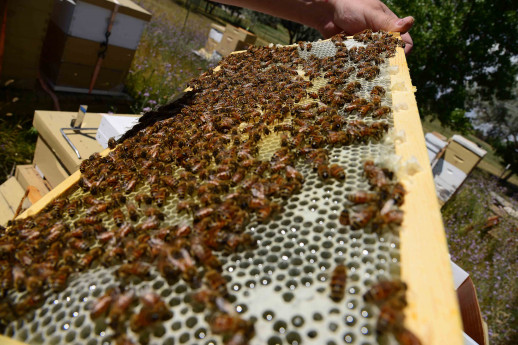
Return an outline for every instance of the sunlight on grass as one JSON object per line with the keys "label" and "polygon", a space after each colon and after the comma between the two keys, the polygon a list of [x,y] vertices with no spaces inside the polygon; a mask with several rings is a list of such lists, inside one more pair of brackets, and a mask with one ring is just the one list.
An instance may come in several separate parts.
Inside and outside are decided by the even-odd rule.
{"label": "sunlight on grass", "polygon": [[145,0],[138,3],[151,12],[153,16],[144,33],[132,64],[126,83],[128,91],[135,99],[134,109],[136,113],[148,111],[156,107],[167,103],[184,89],[186,82],[198,75],[204,70],[208,68],[208,63],[193,54],[191,50],[197,50],[205,45],[210,25],[210,20],[196,14],[190,13],[184,29],[183,25],[187,11],[173,2],[163,0],[153,1]]}

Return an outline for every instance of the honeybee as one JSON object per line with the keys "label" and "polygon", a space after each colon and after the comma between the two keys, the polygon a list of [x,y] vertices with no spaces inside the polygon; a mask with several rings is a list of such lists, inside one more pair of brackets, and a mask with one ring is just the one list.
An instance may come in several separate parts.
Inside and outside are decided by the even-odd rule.
{"label": "honeybee", "polygon": [[418,337],[412,332],[406,328],[404,327],[396,327],[396,330],[394,330],[394,335],[396,339],[400,345],[420,345],[422,344]]}
{"label": "honeybee", "polygon": [[123,239],[129,235],[134,233],[134,229],[135,230],[132,224],[128,222],[124,222],[120,227],[118,232],[117,235],[118,238]]}
{"label": "honeybee", "polygon": [[165,219],[165,214],[163,213],[159,210],[153,207],[148,207],[145,211],[145,215],[149,218],[153,219],[154,218],[158,219],[162,221]]}
{"label": "honeybee", "polygon": [[351,202],[357,204],[361,204],[378,201],[380,197],[378,193],[374,192],[362,191],[357,191],[355,192],[347,195],[347,199]]}
{"label": "honeybee", "polygon": [[14,307],[14,314],[17,315],[22,315],[26,313],[31,310],[35,309],[43,303],[45,299],[43,295],[44,294],[37,293],[35,294],[27,294],[22,298],[18,301],[18,302]]}
{"label": "honeybee", "polygon": [[78,199],[69,203],[65,208],[65,212],[71,217],[72,217],[76,214],[78,206],[82,205],[81,204],[81,201]]}
{"label": "honeybee", "polygon": [[97,299],[92,306],[90,312],[90,317],[94,320],[106,314],[107,314],[113,300],[113,290],[109,289],[111,290],[108,291],[102,296]]}
{"label": "honeybee", "polygon": [[371,91],[370,94],[373,95],[377,95],[382,96],[384,95],[386,91],[385,90],[382,86],[374,86]]}
{"label": "honeybee", "polygon": [[285,169],[286,171],[286,175],[288,178],[289,179],[293,179],[301,183],[304,183],[304,176],[297,170],[291,166],[290,165],[286,165]]}
{"label": "honeybee", "polygon": [[139,206],[143,203],[149,205],[152,203],[153,199],[152,197],[145,193],[140,193],[135,196],[135,200],[138,204]]}
{"label": "honeybee", "polygon": [[338,302],[342,300],[344,296],[345,292],[347,271],[346,266],[342,265],[337,265],[333,271],[331,276],[330,287],[331,291],[330,293],[330,297],[333,301]]}
{"label": "honeybee", "polygon": [[382,218],[385,224],[392,224],[401,225],[403,221],[403,215],[404,215],[403,211],[398,209],[393,209],[395,210],[390,210],[387,212],[381,215]]}
{"label": "honeybee", "polygon": [[186,224],[184,224],[179,226],[178,226],[175,233],[176,237],[185,237],[189,236],[192,230],[190,226]]}
{"label": "honeybee", "polygon": [[217,257],[213,254],[211,249],[207,247],[199,237],[193,237],[191,241],[191,245],[190,250],[193,256],[199,260],[201,264],[206,267],[211,268],[217,270],[221,270],[221,264]]}
{"label": "honeybee", "polygon": [[79,267],[83,269],[90,267],[91,263],[96,259],[101,256],[103,251],[100,247],[95,247],[97,248],[93,248],[80,259],[78,263]]}
{"label": "honeybee", "polygon": [[254,333],[254,326],[252,322],[241,319],[238,315],[229,314],[225,313],[215,313],[211,319],[210,322],[211,331],[215,334],[232,335],[242,332],[246,337],[251,337]]}
{"label": "honeybee", "polygon": [[138,332],[145,328],[149,327],[154,324],[158,322],[166,321],[172,317],[172,313],[170,312],[168,307],[162,299],[158,295],[153,292],[148,292],[143,295],[140,298],[142,305],[143,305],[139,313],[131,316],[130,321],[130,327],[134,332]]}
{"label": "honeybee", "polygon": [[240,251],[247,248],[252,248],[256,246],[256,242],[253,238],[249,233],[244,233],[238,234],[232,233],[227,236],[225,245],[225,249],[230,252]]}
{"label": "honeybee", "polygon": [[392,197],[396,204],[396,205],[400,206],[403,204],[404,200],[404,196],[406,193],[406,191],[401,183],[399,183],[399,182],[395,184],[393,189],[392,192]]}
{"label": "honeybee", "polygon": [[366,227],[369,222],[375,217],[378,211],[376,206],[370,205],[359,210],[353,210],[353,212],[349,213],[349,218],[351,229],[355,230],[360,229]]}
{"label": "honeybee", "polygon": [[129,310],[132,304],[135,300],[135,294],[133,290],[129,290],[125,292],[117,294],[116,295],[110,305],[110,309],[108,315],[110,320],[109,325],[113,329],[118,333],[126,330],[124,326],[125,321],[129,318]]}
{"label": "honeybee", "polygon": [[164,188],[158,188],[157,190],[153,190],[152,188],[152,197],[156,203],[158,207],[162,207],[164,203],[166,198],[167,198],[168,194],[167,190]]}
{"label": "honeybee", "polygon": [[404,316],[401,310],[396,309],[392,307],[390,303],[385,303],[381,306],[380,311],[376,325],[376,331],[378,335],[384,334],[384,333],[392,331],[396,326],[402,324]]}
{"label": "honeybee", "polygon": [[160,221],[159,219],[155,217],[153,217],[146,219],[144,222],[138,225],[137,226],[137,230],[147,231],[152,230],[157,230],[160,225]]}
{"label": "honeybee", "polygon": [[138,213],[136,205],[132,203],[128,202],[126,205],[126,207],[129,217],[132,221],[137,221],[139,216]]}
{"label": "honeybee", "polygon": [[378,108],[373,111],[372,116],[376,118],[379,118],[389,113],[390,112],[390,108],[386,106],[381,106],[383,107]]}
{"label": "honeybee", "polygon": [[372,287],[365,293],[363,297],[364,301],[377,303],[382,302],[394,296],[400,292],[406,291],[407,287],[406,283],[399,280],[395,280],[391,281],[381,281]]}
{"label": "honeybee", "polygon": [[210,269],[205,275],[206,280],[208,285],[211,290],[217,292],[220,296],[225,297],[229,294],[228,293],[226,286],[227,281],[223,277],[219,272],[213,269]]}
{"label": "honeybee", "polygon": [[118,208],[114,210],[113,209],[112,216],[116,225],[119,226],[124,222],[125,218],[124,214],[121,210],[121,209]]}
{"label": "honeybee", "polygon": [[343,209],[345,210],[342,210],[339,216],[339,223],[345,226],[351,225],[350,224],[350,219],[349,210],[347,209]]}
{"label": "honeybee", "polygon": [[99,214],[100,213],[105,212],[109,209],[110,205],[109,203],[105,202],[103,203],[102,203],[92,206],[86,210],[86,215],[89,216],[94,216]]}
{"label": "honeybee", "polygon": [[329,167],[329,173],[331,177],[341,181],[345,180],[346,176],[344,168],[337,164],[331,164]]}
{"label": "honeybee", "polygon": [[378,95],[371,95],[371,101],[375,107],[379,107],[381,105],[381,101],[382,101],[380,96]]}
{"label": "honeybee", "polygon": [[147,264],[139,262],[135,262],[131,263],[122,264],[116,271],[116,276],[122,279],[125,279],[129,277],[134,276],[144,280],[150,279],[151,276],[150,271],[150,266]]}
{"label": "honeybee", "polygon": [[259,222],[263,223],[267,221],[275,214],[279,211],[281,210],[281,206],[275,202],[271,202],[262,207],[261,207],[256,211],[257,219]]}
{"label": "honeybee", "polygon": [[187,250],[184,248],[182,248],[171,255],[170,254],[167,258],[168,261],[181,272],[181,277],[187,282],[195,286],[199,284],[198,277],[198,273],[195,266],[194,261]]}
{"label": "honeybee", "polygon": [[108,140],[108,146],[111,150],[115,149],[115,148],[117,144],[116,143],[116,139],[115,141],[114,137],[110,137]]}
{"label": "honeybee", "polygon": [[319,164],[317,167],[317,172],[320,179],[325,180],[330,177],[330,170],[327,164]]}
{"label": "honeybee", "polygon": [[371,185],[379,188],[383,188],[387,186],[389,182],[385,174],[382,169],[376,166],[373,161],[368,160],[364,162],[364,170],[367,177]]}

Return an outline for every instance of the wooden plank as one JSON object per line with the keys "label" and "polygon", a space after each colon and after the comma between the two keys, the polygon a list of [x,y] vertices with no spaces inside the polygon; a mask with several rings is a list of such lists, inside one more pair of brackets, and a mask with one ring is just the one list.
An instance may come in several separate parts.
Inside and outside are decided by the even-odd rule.
{"label": "wooden plank", "polygon": [[404,221],[400,235],[401,275],[403,280],[409,283],[409,290],[407,294],[409,305],[405,310],[407,327],[417,334],[425,345],[463,345],[462,327],[457,300],[453,284],[452,274],[443,224],[425,144],[424,136],[412,85],[403,49],[398,48],[396,56],[389,62],[393,66],[398,66],[398,71],[391,76],[393,103],[396,109],[394,116],[394,125],[396,132],[403,130],[406,136],[404,141],[396,144],[396,152],[405,162],[414,156],[422,169],[414,175],[406,177],[403,182],[408,192],[402,209],[405,213]]}
{"label": "wooden plank", "polygon": [[[29,216],[34,215],[41,211],[46,205],[54,199],[62,195],[71,189],[78,182],[81,175],[80,171],[78,170],[53,189],[19,216],[20,219],[25,218]],[[106,156],[110,151],[110,149],[106,149],[99,153],[102,156]]]}
{"label": "wooden plank", "polygon": [[[46,182],[39,174],[36,170],[33,165],[18,165],[16,168],[15,176],[21,186],[25,189],[31,186],[38,190],[39,194],[42,196],[49,192],[51,188]],[[36,202],[31,200],[32,203]]]}
{"label": "wooden plank", "polygon": [[[9,205],[12,211],[15,212],[19,205],[24,195],[25,191],[19,183],[14,176],[3,183],[0,187],[0,192]],[[25,200],[23,203],[23,208],[28,208],[31,206],[29,201]]]}
{"label": "wooden plank", "polygon": [[7,222],[13,218],[14,214],[14,209],[13,211],[7,201],[1,193],[0,194],[0,225],[2,226],[6,226]]}
{"label": "wooden plank", "polygon": [[58,158],[55,153],[51,148],[52,146],[44,140],[39,135],[36,145],[34,156],[33,163],[38,171],[42,173],[44,177],[52,187],[55,187],[61,183],[65,179],[70,175],[70,173]]}
{"label": "wooden plank", "polygon": [[35,203],[36,202],[43,197],[42,196],[42,195],[37,188],[31,185],[30,185],[26,188],[28,191],[28,193],[27,198],[31,204]]}
{"label": "wooden plank", "polygon": [[5,345],[27,345],[27,344],[11,338],[1,335],[0,336],[0,344]]}

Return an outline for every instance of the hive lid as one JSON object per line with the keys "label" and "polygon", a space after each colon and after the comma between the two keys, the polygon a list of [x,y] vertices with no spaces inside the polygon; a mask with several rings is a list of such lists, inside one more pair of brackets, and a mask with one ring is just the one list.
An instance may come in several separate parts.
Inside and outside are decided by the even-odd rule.
{"label": "hive lid", "polygon": [[113,10],[116,4],[120,5],[118,12],[124,14],[144,20],[149,21],[151,17],[151,13],[150,13],[143,8],[133,2],[129,0],[82,0],[88,3],[111,10]]}
{"label": "hive lid", "polygon": [[469,140],[459,135],[453,135],[452,140],[458,143],[474,153],[480,157],[484,157],[487,153],[485,150],[477,146],[476,144]]}

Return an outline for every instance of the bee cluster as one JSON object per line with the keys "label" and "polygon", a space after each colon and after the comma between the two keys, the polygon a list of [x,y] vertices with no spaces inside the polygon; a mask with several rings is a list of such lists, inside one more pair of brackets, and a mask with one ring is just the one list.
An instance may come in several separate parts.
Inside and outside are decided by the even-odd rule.
{"label": "bee cluster", "polygon": [[[34,318],[34,309],[45,307],[48,295],[70,296],[68,284],[105,269],[113,273],[104,285],[84,306],[94,323],[106,325],[102,331],[86,337],[95,344],[100,333],[117,343],[147,342],[154,337],[194,326],[175,320],[191,313],[187,308],[171,311],[178,305],[176,297],[168,302],[149,289],[162,289],[161,297],[180,294],[183,302],[196,312],[205,311],[205,325],[170,341],[231,344],[301,342],[303,337],[316,340],[341,338],[344,342],[375,341],[370,307],[360,308],[356,295],[375,283],[368,277],[397,275],[397,235],[388,228],[402,223],[399,209],[405,192],[387,169],[378,168],[370,159],[393,151],[380,142],[392,125],[390,92],[386,69],[400,41],[387,33],[366,31],[354,36],[354,42],[339,34],[330,40],[284,47],[255,47],[224,59],[218,67],[191,81],[193,100],[166,120],[159,121],[118,144],[110,140],[111,151],[104,157],[96,153],[81,164],[81,177],[74,192],[53,200],[40,214],[16,221],[0,234],[1,303],[0,318],[9,335],[31,340],[19,318]],[[337,315],[342,298],[352,295],[345,305],[352,311],[343,323],[330,322],[326,332],[317,333],[304,319],[318,319],[318,307],[292,319],[293,332],[282,319],[273,323],[274,334],[257,331],[276,318],[268,306],[280,293],[282,306],[296,300],[296,286],[311,287],[314,296],[322,295],[328,278],[331,282],[331,310]],[[253,295],[260,285],[272,293],[266,300]],[[355,239],[363,240],[368,257],[358,262],[360,246]],[[363,318],[359,333],[341,332]],[[334,261],[340,268],[332,278],[327,275]],[[346,276],[355,284],[346,291]],[[322,244],[321,262],[315,255]],[[376,264],[371,253],[379,251]],[[351,260],[344,258],[348,250]]]}

